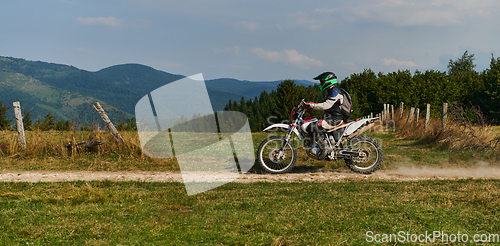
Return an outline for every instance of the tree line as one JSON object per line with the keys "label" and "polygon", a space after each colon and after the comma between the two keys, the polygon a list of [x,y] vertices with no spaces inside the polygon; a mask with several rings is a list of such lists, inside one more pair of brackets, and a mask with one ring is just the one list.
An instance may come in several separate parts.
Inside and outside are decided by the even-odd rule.
{"label": "tree line", "polygon": [[[381,112],[384,104],[398,105],[403,101],[407,107],[425,108],[430,103],[432,115],[437,116],[441,111],[441,107],[444,102],[451,104],[456,103],[467,105],[472,114],[473,108],[479,107],[490,122],[494,124],[500,123],[500,58],[491,58],[490,67],[482,72],[475,71],[474,55],[466,51],[461,57],[455,60],[450,60],[445,72],[430,70],[424,72],[417,70],[412,74],[409,70],[402,70],[386,74],[376,73],[369,68],[360,73],[351,74],[348,78],[343,79],[339,86],[350,93],[353,105],[353,118],[365,116],[371,113]],[[326,98],[326,92],[320,93],[318,85],[305,87],[297,84],[291,80],[284,80],[277,88],[269,93],[264,90],[259,97],[252,100],[243,98],[239,102],[231,101],[226,105],[225,110],[229,110],[243,112],[248,116],[252,131],[260,131],[270,124],[288,120],[291,109],[297,105],[303,97],[308,101],[321,102]],[[313,112],[314,116],[321,117],[321,112]]]}
{"label": "tree line", "polygon": [[446,72],[431,70],[423,72],[416,70],[413,75],[408,69],[386,74],[380,73],[376,74],[372,70],[368,69],[358,74],[354,74],[342,81],[341,86],[352,94],[354,107],[356,116],[382,111],[383,103],[397,105],[402,101],[409,107],[425,108],[426,104],[430,104],[432,108],[431,112],[439,113],[443,103],[460,103],[464,105],[475,106],[479,106],[487,118],[491,122],[496,124],[500,123],[500,116],[499,112],[500,100],[498,93],[500,89],[500,58],[491,58],[490,67],[482,72],[475,71],[474,56],[466,51],[458,60],[450,60]]}

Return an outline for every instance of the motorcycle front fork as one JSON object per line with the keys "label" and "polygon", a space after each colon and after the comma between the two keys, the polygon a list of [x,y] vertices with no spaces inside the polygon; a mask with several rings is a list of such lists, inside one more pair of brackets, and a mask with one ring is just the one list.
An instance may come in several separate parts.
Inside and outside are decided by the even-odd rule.
{"label": "motorcycle front fork", "polygon": [[290,140],[293,133],[294,128],[292,128],[286,136],[285,140],[282,145],[278,154],[277,159],[280,160],[284,155],[284,151],[285,147],[288,143]]}

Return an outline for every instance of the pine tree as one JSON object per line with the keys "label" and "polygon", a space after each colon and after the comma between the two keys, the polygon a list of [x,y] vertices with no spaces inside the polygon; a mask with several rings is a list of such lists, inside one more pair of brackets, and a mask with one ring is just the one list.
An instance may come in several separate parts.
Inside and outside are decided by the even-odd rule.
{"label": "pine tree", "polygon": [[23,119],[23,126],[25,130],[32,130],[33,128],[32,115],[30,111],[29,110],[25,110],[24,112]]}
{"label": "pine tree", "polygon": [[53,116],[52,116],[50,112],[44,117],[44,119],[42,125],[42,130],[53,130],[55,125],[55,120]]}
{"label": "pine tree", "polygon": [[[41,119],[39,118],[37,118],[36,123],[34,125],[35,129],[39,130],[43,130],[43,124]],[[88,122],[87,123],[88,125]]]}
{"label": "pine tree", "polygon": [[447,102],[454,102],[456,101],[465,103],[468,100],[474,100],[479,92],[479,91],[483,89],[483,85],[479,78],[479,74],[473,69],[477,66],[474,63],[474,54],[470,54],[466,50],[461,57],[454,61],[450,59],[448,66],[448,73],[449,81],[444,89],[447,92],[446,97]]}
{"label": "pine tree", "polygon": [[306,90],[305,86],[301,85],[302,86],[297,86],[295,82],[291,80],[285,80],[278,85],[275,98],[276,106],[274,107],[275,111],[275,115],[281,120],[288,120],[291,110],[299,104],[301,99],[308,98],[312,98],[314,95]]}
{"label": "pine tree", "polygon": [[232,109],[232,101],[233,100],[229,99],[229,102],[225,105],[224,110],[229,111],[233,110]]}
{"label": "pine tree", "polygon": [[238,110],[248,116],[248,109],[247,104],[244,97],[243,95],[240,101],[240,102],[239,106],[240,105],[239,109],[241,110]]}
{"label": "pine tree", "polygon": [[11,120],[9,120],[6,114],[8,108],[4,107],[3,102],[0,102],[0,130],[10,130],[11,126],[10,127]]}
{"label": "pine tree", "polygon": [[482,105],[487,110],[487,114],[496,124],[500,123],[500,110],[498,106],[500,105],[500,56],[495,60],[492,56],[490,64],[490,68],[485,71],[484,79],[485,87],[483,100]]}

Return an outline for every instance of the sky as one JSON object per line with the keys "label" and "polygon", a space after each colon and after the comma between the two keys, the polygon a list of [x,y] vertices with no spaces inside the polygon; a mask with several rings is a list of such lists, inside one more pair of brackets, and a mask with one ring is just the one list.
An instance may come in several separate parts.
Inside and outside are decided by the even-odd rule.
{"label": "sky", "polygon": [[332,71],[341,79],[369,68],[375,72],[391,73],[399,70],[422,71],[431,70],[446,71],[449,60],[459,58],[466,50],[475,55],[476,72],[488,68],[492,56],[500,57],[500,0],[356,0],[299,1],[283,0],[264,1],[256,0],[188,0],[180,1],[158,0],[46,0],[42,1],[26,0],[12,1],[3,1],[0,10],[0,55],[30,60],[64,64],[90,71],[96,71],[110,66],[129,63],[143,64],[166,72],[188,76],[203,73],[205,79],[226,78],[255,81],[268,81],[290,79],[310,80],[324,71]]}

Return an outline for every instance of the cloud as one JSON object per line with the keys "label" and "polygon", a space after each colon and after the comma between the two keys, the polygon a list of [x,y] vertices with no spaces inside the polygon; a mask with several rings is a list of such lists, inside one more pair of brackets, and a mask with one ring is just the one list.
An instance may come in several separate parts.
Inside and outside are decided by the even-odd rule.
{"label": "cloud", "polygon": [[310,30],[317,30],[321,27],[320,23],[316,20],[306,15],[298,14],[296,17],[295,24],[300,27],[304,27]]}
{"label": "cloud", "polygon": [[397,61],[396,59],[392,58],[389,59],[385,58],[381,60],[385,66],[389,66],[404,67],[417,67],[419,66],[412,61]]}
{"label": "cloud", "polygon": [[273,62],[279,62],[284,59],[281,53],[276,51],[268,51],[261,48],[254,48],[250,51],[259,57],[266,60]]}
{"label": "cloud", "polygon": [[123,24],[123,20],[115,18],[116,17],[90,17],[82,18],[84,17],[79,17],[75,20],[79,23],[83,25],[102,25],[114,27],[119,27]]}
{"label": "cloud", "polygon": [[240,47],[238,46],[229,46],[231,47],[226,47],[222,49],[220,48],[212,48],[213,51],[217,53],[232,53],[236,55],[238,55],[240,50]]}
{"label": "cloud", "polygon": [[260,24],[255,22],[241,21],[240,21],[235,24],[236,27],[245,29],[249,31],[256,31],[260,26]]}
{"label": "cloud", "polygon": [[286,22],[276,24],[277,29],[282,30],[286,29],[290,30],[290,29],[294,30],[299,29],[307,29],[312,31],[316,31],[322,27],[324,23],[310,16],[310,14],[306,13],[300,11],[300,12],[289,13],[287,16]]}
{"label": "cloud", "polygon": [[[364,2],[357,6],[348,7],[339,12],[344,14],[345,19],[352,21],[358,21],[362,20],[383,22],[395,26],[444,26],[460,24],[472,18],[488,17],[497,14],[500,2],[491,0],[412,0],[408,1],[400,0],[381,0],[375,1],[371,0]],[[318,10],[323,13],[327,10]]]}
{"label": "cloud", "polygon": [[137,29],[145,28],[151,25],[151,21],[142,19],[137,19],[130,23],[126,23],[124,20],[113,17],[79,17],[75,19],[79,23],[83,25],[102,25],[117,28],[121,28],[128,27],[132,28]]}
{"label": "cloud", "polygon": [[336,11],[338,10],[334,8],[316,8],[314,11],[318,13],[330,14],[335,12]]}
{"label": "cloud", "polygon": [[261,48],[254,48],[250,51],[259,57],[265,60],[276,63],[290,64],[296,67],[304,69],[309,69],[315,67],[321,67],[325,64],[323,62],[310,58],[305,55],[299,53],[295,50],[291,49],[284,49],[282,52],[265,50]]}

